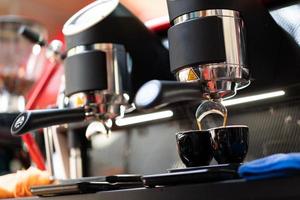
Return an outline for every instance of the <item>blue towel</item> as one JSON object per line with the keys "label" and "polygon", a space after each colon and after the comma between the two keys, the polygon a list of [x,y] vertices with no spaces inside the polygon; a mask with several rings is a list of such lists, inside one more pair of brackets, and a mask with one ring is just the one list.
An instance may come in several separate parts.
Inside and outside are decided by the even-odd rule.
{"label": "blue towel", "polygon": [[240,176],[248,180],[253,180],[269,178],[287,176],[291,175],[291,174],[296,172],[300,173],[300,153],[289,153],[287,154],[276,154],[263,158],[252,161],[251,161],[240,166],[238,172]]}

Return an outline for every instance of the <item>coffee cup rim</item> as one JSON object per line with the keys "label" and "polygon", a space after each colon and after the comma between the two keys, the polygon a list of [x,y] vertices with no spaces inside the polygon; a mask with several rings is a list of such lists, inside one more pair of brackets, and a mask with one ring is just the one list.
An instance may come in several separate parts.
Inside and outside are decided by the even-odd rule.
{"label": "coffee cup rim", "polygon": [[194,133],[196,132],[201,133],[201,132],[203,133],[208,132],[208,133],[215,130],[225,128],[250,128],[246,125],[229,125],[227,126],[221,126],[215,127],[205,130],[196,130],[198,129],[193,130],[189,130],[177,132],[176,135],[181,134],[185,134]]}
{"label": "coffee cup rim", "polygon": [[250,128],[246,125],[230,125],[226,126],[224,126],[214,127],[206,130],[209,131],[218,129],[227,128]]}
{"label": "coffee cup rim", "polygon": [[203,132],[209,132],[209,130],[200,130],[194,129],[196,130],[189,130],[177,132],[176,135],[181,134],[186,134],[198,132],[200,133],[201,132],[205,133]]}

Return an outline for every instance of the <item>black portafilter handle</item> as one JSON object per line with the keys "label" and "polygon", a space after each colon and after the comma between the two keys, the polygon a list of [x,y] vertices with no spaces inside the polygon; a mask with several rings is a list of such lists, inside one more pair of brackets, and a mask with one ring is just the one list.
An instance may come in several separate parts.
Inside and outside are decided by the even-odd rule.
{"label": "black portafilter handle", "polygon": [[11,134],[14,135],[21,135],[26,133],[30,131],[55,125],[63,124],[67,123],[78,122],[83,121],[85,118],[85,110],[82,106],[81,108],[77,108],[55,109],[35,110],[27,111],[23,112],[18,115],[11,126]]}
{"label": "black portafilter handle", "polygon": [[4,113],[0,113],[0,133],[8,133],[10,132],[10,128],[12,124],[15,119],[20,113],[21,112],[2,112]]}
{"label": "black portafilter handle", "polygon": [[144,84],[138,91],[135,97],[135,105],[137,109],[146,109],[162,107],[168,104],[184,101],[201,100],[203,92],[202,85],[200,82],[189,82],[165,81],[153,80]]}
{"label": "black portafilter handle", "polygon": [[27,39],[33,43],[37,44],[41,46],[45,46],[47,42],[45,40],[39,33],[37,33],[26,26],[25,25],[20,27],[18,33],[23,36]]}

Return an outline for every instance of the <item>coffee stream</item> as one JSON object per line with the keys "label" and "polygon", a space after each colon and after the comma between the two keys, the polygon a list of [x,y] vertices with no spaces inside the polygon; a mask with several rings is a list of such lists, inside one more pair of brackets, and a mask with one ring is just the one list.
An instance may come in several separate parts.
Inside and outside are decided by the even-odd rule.
{"label": "coffee stream", "polygon": [[227,115],[228,114],[224,115],[216,110],[212,110],[211,112],[208,111],[202,119],[197,118],[197,123],[199,130],[206,130],[215,127],[226,126],[227,122],[226,124],[227,119]]}
{"label": "coffee stream", "polygon": [[216,127],[225,126],[226,126],[227,122],[227,111],[226,107],[219,102],[208,100],[209,101],[204,101],[197,109],[196,114],[196,118],[199,130],[205,130]]}

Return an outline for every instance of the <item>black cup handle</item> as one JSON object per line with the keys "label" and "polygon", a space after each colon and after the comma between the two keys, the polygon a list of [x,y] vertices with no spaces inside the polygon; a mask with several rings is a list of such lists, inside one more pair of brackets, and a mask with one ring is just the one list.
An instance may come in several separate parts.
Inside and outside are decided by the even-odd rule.
{"label": "black cup handle", "polygon": [[135,97],[135,105],[137,109],[145,109],[161,107],[168,104],[177,102],[195,100],[202,100],[203,89],[202,84],[198,82],[194,82],[186,83],[174,81],[165,81],[153,80],[144,84],[138,91]]}
{"label": "black cup handle", "polygon": [[20,113],[14,121],[11,127],[11,134],[14,135],[21,135],[28,132],[36,129],[43,128],[50,126],[68,123],[83,121],[85,118],[85,109],[83,108],[68,108],[66,109],[55,109],[35,110],[27,111]]}

